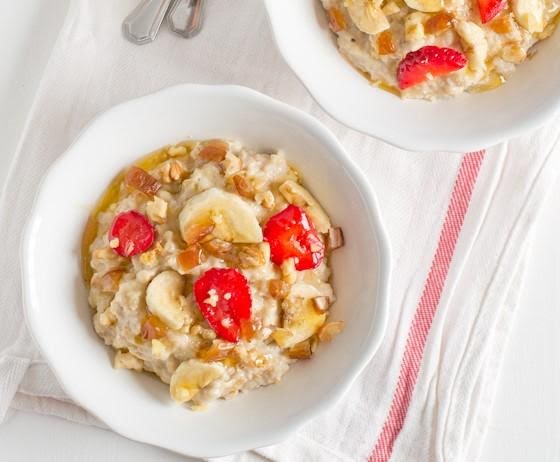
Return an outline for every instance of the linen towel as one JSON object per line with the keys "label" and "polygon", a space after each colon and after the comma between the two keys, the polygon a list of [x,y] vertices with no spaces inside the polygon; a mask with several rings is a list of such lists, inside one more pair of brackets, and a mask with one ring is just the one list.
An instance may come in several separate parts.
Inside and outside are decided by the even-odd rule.
{"label": "linen towel", "polygon": [[[104,425],[68,399],[36,349],[23,321],[18,250],[26,216],[43,173],[92,117],[115,104],[175,84],[188,82],[214,84],[230,83],[246,85],[309,112],[332,130],[368,177],[378,197],[391,244],[393,269],[389,319],[385,338],[377,354],[343,400],[330,411],[314,420],[284,443],[223,460],[326,461],[476,461],[496,389],[499,370],[522,281],[523,258],[530,244],[531,231],[549,186],[560,172],[559,119],[532,134],[478,153],[407,153],[341,126],[320,109],[279,56],[270,33],[263,5],[257,0],[208,2],[206,23],[199,36],[187,41],[168,32],[164,26],[154,44],[138,47],[122,38],[120,23],[137,2],[133,0],[72,0],[66,20],[43,76],[0,201],[0,244],[3,263],[0,273],[0,422],[11,408],[33,410],[92,425]],[[84,166],[95,159],[84,159]]]}

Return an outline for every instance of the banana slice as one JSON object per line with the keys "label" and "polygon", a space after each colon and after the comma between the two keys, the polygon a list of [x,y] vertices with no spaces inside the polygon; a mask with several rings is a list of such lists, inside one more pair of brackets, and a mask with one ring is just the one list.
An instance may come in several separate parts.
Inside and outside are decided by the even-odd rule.
{"label": "banana slice", "polygon": [[425,12],[437,12],[443,9],[443,0],[404,0],[407,6],[418,11]]}
{"label": "banana slice", "polygon": [[345,5],[347,8],[351,18],[354,23],[362,32],[373,35],[381,32],[389,28],[390,26],[388,21],[380,6],[381,1],[378,2],[373,0],[345,0]]}
{"label": "banana slice", "polygon": [[314,307],[312,299],[304,299],[298,298],[296,299],[286,299],[283,305],[283,329],[292,334],[278,337],[274,337],[279,346],[283,348],[288,348],[298,343],[307,339],[316,333],[326,320],[327,314],[318,312]]}
{"label": "banana slice", "polygon": [[204,226],[211,226],[213,237],[236,243],[260,243],[263,239],[262,231],[255,214],[250,205],[235,194],[229,193],[216,188],[211,188],[196,195],[189,199],[179,215],[179,224],[182,237],[188,244],[190,232],[193,228]]}
{"label": "banana slice", "polygon": [[512,0],[512,6],[515,17],[521,26],[531,33],[543,32],[545,26],[544,13],[545,2],[538,0]]}
{"label": "banana slice", "polygon": [[327,233],[331,226],[329,218],[315,198],[304,187],[292,180],[286,180],[279,188],[280,193],[283,195],[287,202],[302,207],[311,219],[317,230],[321,233]]}
{"label": "banana slice", "polygon": [[192,400],[199,391],[223,375],[224,371],[224,367],[220,364],[214,363],[205,363],[199,360],[193,359],[181,363],[172,376],[170,383],[170,393],[172,398],[179,403],[184,403]]}
{"label": "banana slice", "polygon": [[181,302],[181,296],[184,290],[185,282],[181,275],[172,270],[168,270],[160,273],[151,281],[146,290],[146,302],[150,312],[158,317],[168,326],[173,329],[178,329],[183,326],[185,318]]}
{"label": "banana slice", "polygon": [[461,38],[467,56],[470,69],[476,72],[481,73],[486,71],[486,60],[488,53],[488,45],[485,34],[481,27],[473,22],[467,21],[457,21],[454,28]]}

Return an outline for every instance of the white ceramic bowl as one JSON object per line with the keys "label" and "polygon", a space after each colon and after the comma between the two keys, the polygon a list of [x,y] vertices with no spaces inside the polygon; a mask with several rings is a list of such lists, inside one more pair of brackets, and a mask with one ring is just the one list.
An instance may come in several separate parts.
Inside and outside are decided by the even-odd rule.
{"label": "white ceramic bowl", "polygon": [[560,73],[560,31],[556,31],[552,37],[538,45],[538,53],[534,58],[520,66],[508,82],[496,90],[480,94],[464,95],[450,100],[435,102],[404,100],[371,85],[338,52],[333,34],[329,30],[323,8],[318,0],[264,0],[279,50],[288,64],[320,105],[336,119],[347,126],[408,150],[469,152],[493,145],[538,127],[555,114],[560,108],[560,87],[558,77]]}
{"label": "white ceramic bowl", "polygon": [[[279,442],[309,419],[333,405],[345,392],[376,351],[385,329],[389,267],[388,247],[375,198],[364,176],[351,161],[333,135],[314,119],[300,111],[242,87],[183,85],[119,105],[95,119],[50,169],[41,186],[26,229],[22,254],[24,299],[28,324],[45,357],[70,397],[122,435],[188,455],[202,457],[219,456]],[[281,148],[301,171],[308,185],[325,207],[333,221],[344,228],[347,245],[333,256],[334,283],[339,297],[332,311],[333,318],[346,320],[346,329],[334,342],[322,346],[311,361],[297,363],[280,384],[249,392],[231,400],[218,403],[205,412],[193,412],[172,402],[166,386],[150,375],[112,369],[111,352],[94,332],[79,264],[80,240],[90,209],[114,175],[137,158],[159,147],[188,137],[201,138],[223,137],[240,140],[247,145],[263,149]]]}

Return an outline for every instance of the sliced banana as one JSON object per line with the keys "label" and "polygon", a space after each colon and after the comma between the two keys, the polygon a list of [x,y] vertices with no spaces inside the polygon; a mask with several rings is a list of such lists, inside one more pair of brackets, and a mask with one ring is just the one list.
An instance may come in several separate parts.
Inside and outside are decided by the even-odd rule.
{"label": "sliced banana", "polygon": [[461,38],[463,43],[468,60],[469,66],[471,70],[481,73],[486,71],[486,60],[488,53],[488,43],[486,39],[486,36],[482,28],[473,22],[467,21],[457,21],[454,28]]}
{"label": "sliced banana", "polygon": [[437,12],[443,9],[443,0],[405,0],[406,5],[410,8],[423,12]]}
{"label": "sliced banana", "polygon": [[279,188],[280,193],[283,195],[287,202],[302,207],[311,219],[317,230],[321,233],[327,233],[331,226],[329,218],[315,198],[304,187],[292,180],[286,180]]}
{"label": "sliced banana", "polygon": [[184,278],[175,271],[169,270],[160,273],[151,281],[146,290],[146,302],[150,312],[162,320],[168,326],[173,329],[179,329],[184,325],[185,315],[182,308],[181,297],[185,284]]}
{"label": "sliced banana", "polygon": [[309,338],[316,333],[325,322],[327,315],[326,313],[320,313],[314,308],[312,299],[304,299],[299,298],[295,299],[286,299],[283,305],[283,328],[292,335],[284,335],[280,338],[274,338],[281,348],[288,348],[296,344]]}
{"label": "sliced banana", "polygon": [[224,371],[224,367],[220,364],[214,363],[205,363],[196,359],[191,359],[180,364],[172,376],[170,383],[170,393],[172,398],[179,403],[184,403],[193,399],[199,391],[223,375]]}
{"label": "sliced banana", "polygon": [[545,26],[544,13],[545,2],[538,0],[512,0],[512,6],[515,17],[521,26],[531,33],[543,32]]}
{"label": "sliced banana", "polygon": [[347,8],[351,18],[355,25],[363,32],[371,35],[380,33],[390,27],[389,23],[381,8],[381,1],[367,0],[345,0],[345,5]]}
{"label": "sliced banana", "polygon": [[262,231],[254,211],[249,204],[236,195],[216,188],[211,188],[196,195],[189,199],[179,215],[179,223],[181,234],[185,240],[188,232],[193,226],[208,225],[213,225],[213,236],[220,239],[236,243],[258,243],[263,241]]}

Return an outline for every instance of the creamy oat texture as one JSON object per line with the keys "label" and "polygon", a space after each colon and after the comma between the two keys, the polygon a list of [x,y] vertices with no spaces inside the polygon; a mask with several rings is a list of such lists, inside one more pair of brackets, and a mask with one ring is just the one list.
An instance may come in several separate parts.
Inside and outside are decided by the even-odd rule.
{"label": "creamy oat texture", "polygon": [[[154,196],[146,195],[122,183],[111,204],[96,216],[97,231],[89,249],[92,272],[88,302],[96,310],[93,318],[95,330],[105,342],[116,350],[114,367],[153,372],[170,387],[171,396],[177,401],[186,403],[198,410],[214,399],[232,397],[240,392],[279,382],[294,361],[309,357],[318,341],[328,340],[341,329],[341,323],[326,323],[329,306],[334,300],[327,257],[315,270],[296,271],[292,258],[279,267],[270,261],[268,243],[263,242],[260,228],[269,217],[286,207],[287,203],[296,203],[307,211],[320,233],[328,233],[331,226],[328,216],[301,185],[297,172],[289,166],[282,153],[258,153],[243,147],[238,142],[188,142],[164,149],[156,155],[164,161],[147,170],[162,186]],[[192,283],[209,268],[222,268],[227,266],[236,266],[248,280],[252,299],[252,321],[242,331],[240,342],[232,343],[219,339],[202,316],[192,294]],[[108,239],[108,231],[115,216],[129,210],[136,210],[148,217],[156,227],[156,241],[149,251],[131,258],[120,257],[112,249],[116,244]],[[185,252],[184,233],[191,233],[197,252]],[[205,235],[199,226],[206,218],[213,222],[213,232]],[[262,242],[249,244],[234,243],[249,236]],[[192,205],[185,211],[186,202]],[[203,150],[214,143],[214,148]]]}
{"label": "creamy oat texture", "polygon": [[[342,54],[360,71],[364,73],[374,84],[407,98],[436,99],[454,96],[464,92],[479,92],[493,89],[501,85],[514,71],[516,67],[531,55],[533,45],[551,35],[555,29],[560,9],[560,0],[509,0],[507,7],[493,19],[485,24],[481,22],[476,0],[321,0],[327,12],[331,27],[338,37],[338,46]],[[434,78],[404,90],[399,91],[396,77],[398,64],[406,54],[427,45],[452,48],[463,52],[469,61],[466,67],[447,75]]]}

